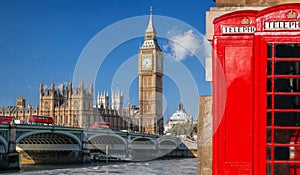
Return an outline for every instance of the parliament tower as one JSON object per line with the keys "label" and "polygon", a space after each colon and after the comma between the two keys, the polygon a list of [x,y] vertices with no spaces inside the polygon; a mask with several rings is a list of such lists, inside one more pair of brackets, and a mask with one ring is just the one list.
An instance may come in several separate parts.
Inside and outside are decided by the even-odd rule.
{"label": "parliament tower", "polygon": [[162,134],[163,132],[162,102],[162,88],[163,66],[163,58],[162,51],[157,42],[156,33],[153,23],[152,16],[152,7],[150,10],[150,17],[147,29],[146,29],[144,42],[140,49],[138,59],[139,86],[139,106],[140,110],[139,127],[140,132],[155,134]]}

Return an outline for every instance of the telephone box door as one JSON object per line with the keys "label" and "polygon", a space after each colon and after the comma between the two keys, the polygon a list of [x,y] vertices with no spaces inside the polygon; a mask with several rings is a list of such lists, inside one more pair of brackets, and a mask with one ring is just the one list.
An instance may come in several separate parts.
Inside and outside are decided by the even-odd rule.
{"label": "telephone box door", "polygon": [[254,128],[257,150],[255,153],[256,159],[254,163],[255,169],[255,174],[278,175],[300,175],[300,168],[298,168],[300,164],[300,143],[298,137],[300,129],[300,36],[282,36],[283,33],[274,33],[278,36],[270,37],[257,36],[255,40],[255,58],[256,62],[254,82],[255,92],[255,121],[254,125],[259,126]]}
{"label": "telephone box door", "polygon": [[213,175],[247,175],[252,174],[253,168],[253,103],[253,36],[255,21],[255,11],[247,11],[242,13],[238,12],[226,15],[215,20],[215,33],[213,43],[213,111],[214,118],[213,125]]}

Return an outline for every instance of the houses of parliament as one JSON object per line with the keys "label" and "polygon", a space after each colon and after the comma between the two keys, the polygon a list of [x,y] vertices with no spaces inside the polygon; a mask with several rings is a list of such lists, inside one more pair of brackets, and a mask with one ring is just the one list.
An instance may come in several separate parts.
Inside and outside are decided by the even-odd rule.
{"label": "houses of parliament", "polygon": [[20,120],[26,120],[31,115],[36,115],[49,116],[53,117],[56,126],[66,126],[87,128],[92,124],[96,122],[108,122],[114,130],[123,130],[136,131],[154,134],[163,134],[162,101],[162,87],[163,65],[163,60],[162,51],[158,44],[152,18],[152,9],[151,7],[149,22],[145,32],[145,37],[143,45],[140,48],[138,59],[139,91],[139,107],[128,103],[126,108],[123,108],[123,95],[121,91],[112,92],[111,105],[108,92],[102,92],[97,94],[96,104],[94,104],[94,88],[93,84],[86,86],[82,81],[77,87],[73,87],[72,81],[67,84],[62,84],[61,88],[56,88],[54,80],[49,88],[41,83],[39,90],[39,106],[33,107],[29,104],[26,107],[26,97],[17,98],[16,106],[1,107],[0,111],[0,115],[12,116]]}
{"label": "houses of parliament", "polygon": [[39,106],[33,107],[29,104],[26,106],[26,97],[20,97],[16,99],[16,106],[1,107],[0,115],[12,116],[20,120],[27,120],[28,116],[35,115],[50,116],[54,118],[54,124],[57,126],[64,126],[88,128],[92,124],[96,122],[109,122],[114,130],[138,130],[137,122],[135,122],[135,113],[137,113],[137,108],[128,104],[127,109],[123,109],[123,96],[121,91],[116,91],[112,93],[111,105],[108,104],[110,99],[108,93],[98,93],[96,106],[94,103],[94,93],[93,84],[90,84],[89,89],[82,81],[78,87],[74,88],[71,81],[66,87],[63,83],[61,88],[56,88],[53,81],[50,88],[45,87],[41,82],[40,87],[40,99]]}

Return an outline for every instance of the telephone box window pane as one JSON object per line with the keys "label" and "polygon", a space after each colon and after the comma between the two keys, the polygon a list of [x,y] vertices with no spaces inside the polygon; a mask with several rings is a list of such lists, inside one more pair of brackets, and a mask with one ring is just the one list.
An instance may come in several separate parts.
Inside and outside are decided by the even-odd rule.
{"label": "telephone box window pane", "polygon": [[276,61],[275,64],[275,75],[300,75],[299,66],[299,62],[290,62]]}
{"label": "telephone box window pane", "polygon": [[292,92],[293,86],[293,81],[295,81],[291,78],[276,78],[275,81],[275,92]]}
{"label": "telephone box window pane", "polygon": [[272,61],[268,61],[267,64],[267,75],[272,75]]}
{"label": "telephone box window pane", "polygon": [[272,49],[272,45],[274,44],[267,44],[267,58],[272,58],[272,53],[273,53]]}
{"label": "telephone box window pane", "polygon": [[296,44],[290,43],[292,44],[275,44],[275,57],[278,58],[300,58],[300,44]]}
{"label": "telephone box window pane", "polygon": [[272,160],[271,154],[272,152],[272,147],[268,146],[266,152],[267,156],[266,154],[267,160]]}
{"label": "telephone box window pane", "polygon": [[274,159],[277,160],[289,160],[290,151],[289,147],[278,146],[274,148]]}
{"label": "telephone box window pane", "polygon": [[271,173],[272,165],[271,164],[267,164],[267,170],[266,175],[271,175],[272,171]]}
{"label": "telephone box window pane", "polygon": [[286,112],[276,112],[274,115],[274,125],[277,126],[298,126],[300,124],[299,121],[300,118],[299,113],[293,112],[288,113]]}
{"label": "telephone box window pane", "polygon": [[276,95],[274,99],[274,105],[275,109],[294,109],[296,108],[295,103],[295,96],[280,95]]}
{"label": "telephone box window pane", "polygon": [[290,165],[288,164],[275,164],[274,167],[274,175],[290,175]]}
{"label": "telephone box window pane", "polygon": [[[266,141],[267,143],[271,143],[272,134],[272,130],[271,129],[267,129],[267,136]],[[270,154],[268,154],[268,151],[267,149],[267,151],[267,160],[271,160],[268,158],[268,155],[270,156]],[[266,148],[269,149],[272,147],[268,147]]]}
{"label": "telephone box window pane", "polygon": [[272,97],[273,96],[269,95],[267,97],[267,109],[271,109],[272,107]]}
{"label": "telephone box window pane", "polygon": [[267,114],[267,126],[271,126],[272,124],[272,114],[273,113],[269,112]]}
{"label": "telephone box window pane", "polygon": [[267,92],[272,92],[272,79],[268,78],[267,81]]}
{"label": "telephone box window pane", "polygon": [[[295,130],[289,129],[275,129],[274,134],[274,141],[275,143],[284,144],[290,144],[291,139],[294,134]],[[277,146],[275,146],[275,150],[277,157],[275,156],[275,159],[278,160],[288,160],[289,156],[289,147]],[[287,148],[288,150],[288,151],[286,150]],[[277,148],[277,153],[276,151]],[[285,158],[287,159],[282,159]]]}

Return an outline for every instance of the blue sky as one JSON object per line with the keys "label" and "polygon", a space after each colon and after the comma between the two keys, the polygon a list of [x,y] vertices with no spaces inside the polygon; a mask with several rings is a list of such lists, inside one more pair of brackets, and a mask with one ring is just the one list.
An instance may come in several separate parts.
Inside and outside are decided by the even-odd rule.
{"label": "blue sky", "polygon": [[[39,105],[39,86],[40,82],[49,87],[53,79],[57,86],[72,80],[75,68],[81,55],[95,37],[104,30],[121,21],[143,15],[148,15],[150,6],[153,6],[154,22],[158,35],[163,30],[161,34],[173,39],[191,44],[190,53],[180,51],[177,45],[166,38],[159,38],[158,42],[167,56],[173,56],[174,60],[165,65],[165,70],[176,70],[176,64],[185,66],[185,70],[189,70],[196,85],[198,95],[207,95],[211,94],[209,83],[205,82],[204,68],[195,56],[193,48],[201,55],[202,52],[193,47],[192,43],[197,41],[196,33],[198,32],[205,36],[205,12],[216,4],[211,0],[151,0],[77,0],[0,0],[0,58],[1,66],[0,73],[2,82],[0,88],[0,106],[15,105],[16,97],[25,96],[32,105]],[[143,41],[143,37],[137,37],[118,44],[104,59],[98,70],[95,81],[95,92],[104,90],[110,92],[111,88],[126,91],[121,82],[111,82],[126,63],[137,64],[137,55],[140,45]],[[190,106],[190,101],[197,102],[197,95],[194,99],[184,98],[189,96],[184,94],[186,90],[179,85],[185,81],[178,84],[184,78],[180,77],[176,78],[166,74],[163,81],[164,88],[165,110],[164,114],[166,118],[175,111],[182,98],[184,107],[196,117],[197,113],[196,104]],[[124,102],[129,101],[134,104],[138,105],[138,81],[136,77],[128,84],[130,88],[125,96]],[[164,27],[160,19],[164,17],[169,17],[194,27],[189,29],[180,25],[164,30],[159,28]],[[141,24],[145,28],[139,32],[144,33],[149,19],[141,20]],[[120,36],[128,35],[127,30],[120,28],[119,32]],[[110,43],[110,38],[100,43]],[[173,75],[183,75],[179,70]],[[129,25],[135,33],[135,25]],[[104,52],[99,45],[99,53]],[[114,38],[119,36],[113,35],[108,37]]]}

